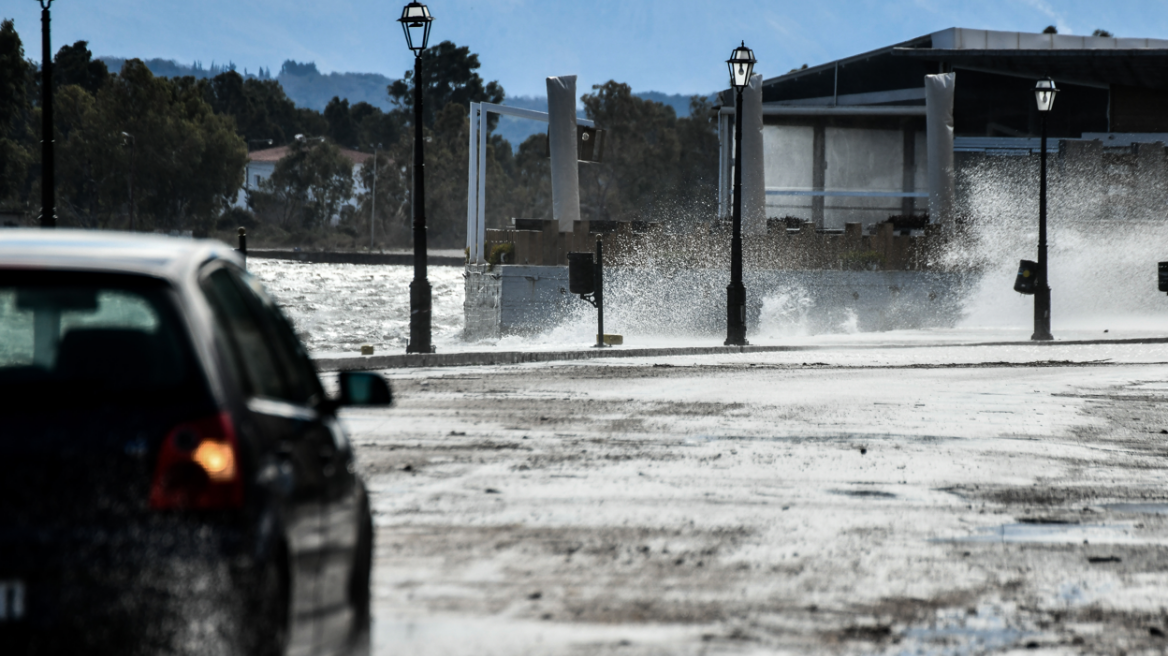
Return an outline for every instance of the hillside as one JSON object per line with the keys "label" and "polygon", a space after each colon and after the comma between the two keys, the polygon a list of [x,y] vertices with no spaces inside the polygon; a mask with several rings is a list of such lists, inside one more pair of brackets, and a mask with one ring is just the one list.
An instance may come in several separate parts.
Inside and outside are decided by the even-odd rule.
{"label": "hillside", "polygon": [[[364,101],[385,111],[391,110],[387,90],[393,79],[374,73],[339,73],[321,74],[312,62],[302,64],[289,60],[284,63],[275,79],[280,82],[287,95],[297,106],[323,111],[328,103],[334,96],[349,100],[351,105]],[[186,65],[170,60],[156,58],[143,61],[155,75],[169,77],[192,76],[198,78],[208,78],[233,70],[248,78],[272,79],[271,71],[261,68],[258,72],[239,71],[234,64],[203,66],[201,62]],[[118,72],[126,60],[118,57],[101,57],[111,71]]]}

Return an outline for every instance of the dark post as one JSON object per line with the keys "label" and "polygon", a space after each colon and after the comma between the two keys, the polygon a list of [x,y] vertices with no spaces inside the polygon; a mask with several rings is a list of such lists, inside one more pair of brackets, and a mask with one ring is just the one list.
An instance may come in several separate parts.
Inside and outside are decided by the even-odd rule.
{"label": "dark post", "polygon": [[55,199],[55,175],[53,114],[52,95],[52,59],[50,35],[50,7],[52,0],[40,0],[42,11],[42,187],[42,203],[41,228],[51,228],[56,226]]}
{"label": "dark post", "polygon": [[743,99],[742,88],[738,87],[735,118],[735,161],[733,185],[734,199],[732,217],[731,270],[731,281],[727,289],[727,336],[724,345],[746,346],[745,304],[746,294],[743,282],[741,221],[742,211],[742,109]]}
{"label": "dark post", "polygon": [[244,261],[245,268],[246,268],[247,250],[247,240],[245,227],[238,227],[238,248],[237,250]]}
{"label": "dark post", "polygon": [[1046,112],[1040,112],[1041,117],[1039,225],[1038,266],[1035,295],[1034,314],[1034,330],[1031,339],[1038,341],[1053,340],[1050,327],[1051,291],[1048,283],[1047,270],[1047,129]]}
{"label": "dark post", "polygon": [[602,348],[606,347],[604,340],[604,314],[603,291],[603,254],[602,247],[603,243],[602,239],[598,239],[596,246],[596,261],[594,267],[594,297],[598,313],[598,329],[596,348]]}
{"label": "dark post", "polygon": [[136,231],[136,214],[135,191],[134,181],[136,162],[136,138],[128,133],[124,133],[131,141],[131,149],[130,166],[128,178],[130,211],[130,231]]}
{"label": "dark post", "polygon": [[414,154],[414,185],[412,201],[413,210],[414,262],[414,278],[410,286],[410,338],[407,344],[407,353],[429,353],[434,352],[431,342],[431,319],[432,289],[427,277],[427,242],[424,203],[423,104],[422,67],[420,52],[416,52],[414,78],[415,83]]}

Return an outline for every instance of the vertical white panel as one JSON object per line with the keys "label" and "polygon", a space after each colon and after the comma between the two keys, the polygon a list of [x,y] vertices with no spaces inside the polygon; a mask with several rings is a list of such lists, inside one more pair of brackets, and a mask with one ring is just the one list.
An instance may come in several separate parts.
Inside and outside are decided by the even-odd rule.
{"label": "vertical white panel", "polygon": [[477,251],[475,255],[476,264],[486,264],[485,243],[485,230],[486,173],[487,169],[486,161],[488,122],[488,111],[480,111],[478,132],[479,142],[478,148],[477,231],[478,238]]}
{"label": "vertical white panel", "polygon": [[471,101],[469,116],[468,173],[468,183],[467,230],[466,236],[468,253],[474,254],[478,252],[477,241],[478,236],[477,223],[477,178],[477,120],[479,111],[479,104]]}

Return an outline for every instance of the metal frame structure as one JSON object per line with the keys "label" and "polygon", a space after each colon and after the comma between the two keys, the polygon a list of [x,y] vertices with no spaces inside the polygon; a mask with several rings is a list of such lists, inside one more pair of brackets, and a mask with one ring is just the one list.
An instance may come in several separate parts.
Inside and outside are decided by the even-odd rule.
{"label": "metal frame structure", "polygon": [[[486,264],[485,242],[486,230],[485,210],[486,200],[486,157],[488,129],[488,118],[490,113],[549,123],[549,113],[485,102],[471,102],[470,109],[468,164],[467,245],[470,263],[479,264]],[[592,120],[577,118],[577,124],[589,127],[596,127]]]}

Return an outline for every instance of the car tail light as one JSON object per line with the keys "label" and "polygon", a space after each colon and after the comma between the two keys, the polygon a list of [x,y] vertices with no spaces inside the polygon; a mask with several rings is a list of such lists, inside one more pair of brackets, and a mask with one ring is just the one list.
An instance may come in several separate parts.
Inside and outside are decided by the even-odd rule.
{"label": "car tail light", "polygon": [[243,481],[238,445],[230,415],[226,411],[217,415],[180,425],[168,433],[162,444],[151,485],[149,503],[152,510],[199,510],[240,508],[243,503]]}

